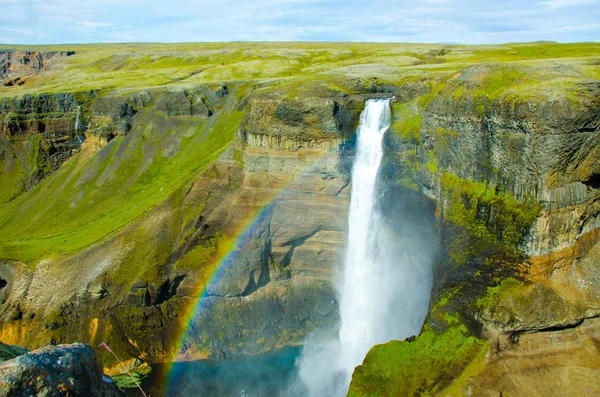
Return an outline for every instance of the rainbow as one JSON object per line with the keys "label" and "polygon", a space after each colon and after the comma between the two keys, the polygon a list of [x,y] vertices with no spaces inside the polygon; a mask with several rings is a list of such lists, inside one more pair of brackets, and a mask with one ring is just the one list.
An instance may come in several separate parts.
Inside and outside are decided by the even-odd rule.
{"label": "rainbow", "polygon": [[[176,340],[176,354],[171,361],[161,383],[165,385],[167,396],[169,390],[176,382],[179,372],[175,363],[183,361],[191,361],[202,357],[186,355],[187,348],[186,344],[196,331],[193,326],[204,311],[204,303],[209,287],[219,280],[227,270],[235,261],[237,249],[243,247],[251,238],[253,227],[259,225],[270,212],[280,197],[303,173],[298,173],[298,177],[292,177],[285,186],[273,191],[271,198],[267,195],[263,205],[259,206],[242,221],[234,232],[230,233],[233,240],[224,250],[219,250],[218,254],[212,259],[205,269],[204,282],[200,281],[195,288],[193,296],[193,304],[188,305],[183,316],[184,321]],[[309,169],[314,167],[315,163],[323,158],[329,152],[326,152],[318,156],[304,168]]]}

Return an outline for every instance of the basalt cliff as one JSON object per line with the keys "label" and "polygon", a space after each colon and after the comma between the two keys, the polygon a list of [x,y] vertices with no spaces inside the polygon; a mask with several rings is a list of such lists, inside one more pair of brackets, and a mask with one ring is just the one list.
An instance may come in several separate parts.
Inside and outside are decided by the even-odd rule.
{"label": "basalt cliff", "polygon": [[[600,296],[600,148],[600,81],[594,60],[579,61],[493,62],[455,65],[451,73],[414,73],[399,79],[386,74],[373,77],[347,69],[309,80],[223,78],[195,83],[186,81],[203,72],[188,75],[179,83],[122,89],[92,88],[51,93],[19,92],[0,100],[0,300],[0,340],[32,349],[55,343],[106,343],[132,368],[144,363],[249,355],[298,344],[314,329],[335,332],[338,316],[334,283],[344,251],[356,126],[366,98],[392,96],[393,123],[385,139],[385,154],[380,177],[382,210],[401,236],[407,229],[427,237],[436,266],[429,313],[419,336],[374,347],[355,371],[349,396],[425,395],[539,395],[600,393]],[[430,67],[445,62],[449,50],[428,52],[413,64]],[[95,351],[109,376],[122,367],[105,349]],[[121,58],[113,57],[93,68],[112,68]]]}

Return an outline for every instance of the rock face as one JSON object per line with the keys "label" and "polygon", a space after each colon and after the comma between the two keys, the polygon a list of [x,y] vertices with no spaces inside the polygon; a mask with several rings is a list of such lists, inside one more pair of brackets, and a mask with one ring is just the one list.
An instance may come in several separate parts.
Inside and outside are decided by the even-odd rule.
{"label": "rock face", "polygon": [[[40,262],[31,273],[20,263],[6,260],[0,267],[0,276],[5,280],[1,335],[4,339],[30,346],[79,340],[95,344],[104,339],[124,359],[166,360],[171,359],[192,359],[256,353],[301,342],[313,328],[330,328],[336,323],[337,307],[331,281],[343,249],[347,220],[349,169],[352,154],[351,131],[356,126],[364,98],[336,96],[288,100],[276,95],[250,95],[247,104],[260,103],[264,110],[245,113],[242,119],[234,89],[222,86],[185,89],[201,98],[216,114],[200,116],[191,111],[171,113],[175,107],[160,108],[181,96],[160,90],[95,99],[89,108],[90,137],[113,128],[116,123],[127,122],[132,129],[114,136],[95,155],[83,151],[73,161],[94,155],[73,178],[73,186],[94,185],[82,193],[100,192],[133,163],[140,174],[155,161],[202,161],[177,155],[192,138],[191,149],[217,138],[227,128],[235,132],[224,151],[185,186],[116,233],[72,256]],[[197,308],[192,332],[179,350],[178,332],[188,324],[181,314],[192,309]],[[99,358],[110,368],[115,360],[99,350]],[[254,117],[269,117],[277,127],[275,131]],[[70,208],[78,208],[78,193],[69,193]],[[298,108],[303,118],[276,110]],[[136,173],[115,186],[122,192],[124,184],[136,179]],[[278,144],[280,136],[289,136],[290,146]],[[130,156],[134,150],[144,150],[138,161]],[[273,137],[256,140],[252,136]],[[202,156],[209,157],[217,147]]]}
{"label": "rock face", "polygon": [[17,79],[11,81],[5,82],[5,85],[23,84],[23,81],[20,77],[34,74],[39,72],[48,67],[48,66],[54,58],[70,56],[76,53],[73,51],[62,52],[50,51],[43,52],[23,51],[0,51],[0,79],[12,79],[16,77]]}
{"label": "rock face", "polygon": [[[299,102],[287,102],[278,97],[257,97],[247,101],[250,108],[238,131],[236,145],[224,153],[204,176],[196,181],[189,193],[189,197],[206,203],[201,219],[204,238],[211,236],[211,230],[218,230],[226,236],[237,236],[230,254],[222,261],[198,306],[193,329],[203,331],[190,333],[180,354],[182,359],[235,354],[253,354],[273,348],[299,343],[311,329],[334,327],[337,317],[337,306],[331,280],[342,253],[346,229],[349,177],[346,158],[352,153],[342,147],[348,130],[343,130],[344,123],[356,123],[362,102],[360,98],[340,100],[312,98],[304,100],[313,112],[299,106],[298,111],[312,117],[298,126],[276,110]],[[346,112],[348,120],[336,120],[337,112]],[[263,117],[274,122],[260,127]],[[294,139],[285,138],[284,134],[294,134]],[[319,132],[323,135],[316,140],[314,132]],[[246,229],[239,231],[240,222]],[[255,107],[262,106],[260,113]]]}
{"label": "rock face", "polygon": [[0,364],[0,393],[5,396],[56,396],[75,395],[104,396],[125,396],[111,380],[104,376],[91,347],[81,344],[72,344],[46,347],[4,362]]}
{"label": "rock face", "polygon": [[[556,310],[549,310],[544,319],[513,313],[518,318],[529,317],[529,326],[522,325],[521,330],[547,328],[567,324],[600,314],[598,296],[591,291],[600,288],[592,263],[598,261],[594,248],[598,242],[597,230],[600,225],[600,190],[593,182],[600,171],[600,155],[597,143],[600,139],[600,85],[592,80],[576,84],[577,97],[559,96],[550,100],[535,102],[502,97],[492,100],[486,97],[464,95],[455,100],[453,94],[456,89],[470,89],[481,76],[492,74],[493,70],[478,68],[466,70],[434,99],[423,114],[421,133],[423,150],[434,152],[439,170],[469,181],[482,181],[505,192],[521,201],[532,200],[541,204],[542,210],[522,240],[522,249],[529,261],[520,270],[529,281],[542,284],[528,288],[521,304],[530,309],[533,302]],[[451,210],[447,187],[439,178],[423,183],[430,186],[443,211]],[[481,317],[506,330],[518,330],[516,324],[500,326],[498,319],[491,319],[488,312]]]}
{"label": "rock face", "polygon": [[[412,362],[447,362],[433,377],[418,364],[385,374],[387,390],[395,389],[399,395],[414,395],[425,392],[432,395],[516,395],[520,396],[585,395],[600,392],[597,339],[600,305],[598,268],[600,193],[596,180],[600,170],[598,143],[600,139],[600,94],[598,81],[577,78],[568,84],[530,85],[540,71],[559,79],[565,70],[579,76],[565,65],[544,69],[511,65],[486,65],[466,68],[440,87],[433,83],[430,90],[416,90],[410,85],[404,95],[396,94],[394,133],[387,144],[405,164],[396,170],[396,179],[436,201],[440,249],[430,311],[421,335],[414,340],[375,347],[355,374],[350,396],[375,395],[381,391],[375,376],[388,355],[398,351]],[[460,346],[436,357],[450,344],[480,346],[470,353]]]}
{"label": "rock face", "polygon": [[339,146],[353,136],[356,123],[356,115],[363,108],[363,102],[360,98],[348,99],[325,99],[316,100],[310,97],[285,100],[281,98],[265,97],[258,97],[250,98],[247,107],[247,117],[241,138],[252,146],[270,148],[293,150],[301,148],[324,148],[331,149]]}
{"label": "rock face", "polygon": [[500,393],[518,396],[541,396],[558,395],[581,396],[597,394],[600,390],[598,379],[600,375],[600,357],[597,343],[600,332],[599,318],[586,320],[574,327],[550,332],[517,334],[518,335],[496,335],[492,337],[491,354],[484,371],[467,382],[467,388],[472,395],[491,396]]}
{"label": "rock face", "polygon": [[207,106],[199,93],[192,90],[178,90],[176,91],[168,91],[159,98],[156,105],[156,109],[164,113],[169,116],[185,115],[194,116],[208,116],[212,115],[212,111]]}

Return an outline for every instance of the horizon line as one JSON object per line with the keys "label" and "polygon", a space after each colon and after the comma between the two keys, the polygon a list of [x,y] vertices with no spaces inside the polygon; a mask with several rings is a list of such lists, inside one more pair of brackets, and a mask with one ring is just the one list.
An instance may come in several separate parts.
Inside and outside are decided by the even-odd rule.
{"label": "horizon line", "polygon": [[459,46],[488,46],[524,44],[600,44],[600,41],[558,41],[552,40],[516,41],[496,43],[473,43],[451,42],[410,42],[400,41],[396,42],[388,41],[342,41],[320,40],[290,40],[268,41],[235,40],[229,41],[177,41],[169,42],[149,41],[99,42],[77,43],[73,42],[57,43],[31,44],[23,43],[0,43],[0,46],[9,46],[16,47],[20,46],[27,47],[70,46],[113,45],[166,45],[189,44],[288,44],[310,44],[314,43],[325,44],[370,44],[393,45],[401,45],[405,44],[414,45],[436,45]]}

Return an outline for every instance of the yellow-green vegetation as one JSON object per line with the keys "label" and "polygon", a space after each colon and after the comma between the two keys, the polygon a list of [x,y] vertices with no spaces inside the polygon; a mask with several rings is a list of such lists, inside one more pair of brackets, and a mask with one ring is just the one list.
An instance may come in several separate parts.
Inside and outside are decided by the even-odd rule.
{"label": "yellow-green vegetation", "polygon": [[438,172],[437,159],[435,155],[434,151],[428,151],[426,155],[427,157],[427,161],[426,165],[428,170],[431,174],[434,174]]}
{"label": "yellow-green vegetation", "polygon": [[[25,181],[27,177],[27,173],[23,167],[22,162],[13,160],[19,155],[13,156],[11,155],[17,151],[13,148],[8,148],[4,150],[0,149],[0,184],[3,188],[0,191],[0,203],[6,203],[21,193],[25,190]],[[5,153],[9,151],[13,153]]]}
{"label": "yellow-green vegetation", "polygon": [[148,376],[152,372],[152,368],[147,364],[143,364],[138,366],[131,370],[127,371],[124,370],[124,373],[120,375],[112,376],[112,378],[118,386],[122,389],[132,389],[136,388],[140,385],[142,380]]}
{"label": "yellow-green vegetation", "polygon": [[35,134],[35,135],[10,141],[4,137],[0,137],[0,184],[3,188],[0,192],[0,205],[12,200],[26,190],[32,179],[40,178],[52,171],[47,155],[50,149],[47,143],[42,140],[42,134]]}
{"label": "yellow-green vegetation", "polygon": [[[233,247],[233,241],[222,233],[217,231],[214,236],[204,239],[175,264],[175,268],[190,269],[206,273],[206,282],[211,277],[215,269],[218,265],[218,261],[224,257]],[[213,266],[206,266],[211,263]]]}
{"label": "yellow-green vegetation", "polygon": [[244,168],[243,152],[242,151],[238,149],[234,149],[234,158],[240,168]]}
{"label": "yellow-green vegetation", "polygon": [[357,367],[354,372],[348,396],[352,397],[417,396],[447,395],[460,396],[465,394],[463,389],[467,379],[480,373],[484,364],[483,359],[489,345],[488,341],[474,337],[464,324],[459,314],[452,311],[453,301],[465,285],[458,285],[441,296],[430,310],[429,316],[420,335],[403,341],[393,341],[373,347],[367,355],[362,365]]}
{"label": "yellow-green vegetation", "polygon": [[460,376],[465,368],[472,370],[470,365],[480,358],[487,348],[487,342],[469,335],[465,326],[461,324],[449,327],[445,332],[437,334],[432,330],[427,330],[411,341],[392,341],[385,344],[376,346],[370,350],[361,366],[357,367],[354,372],[348,395],[350,397],[377,397],[427,395],[435,395],[436,386],[443,389],[445,379],[450,380]]}
{"label": "yellow-green vegetation", "polygon": [[457,227],[449,244],[449,255],[455,264],[464,264],[469,258],[478,257],[485,257],[487,265],[500,264],[508,266],[517,264],[524,259],[520,248],[524,238],[534,220],[541,212],[543,206],[534,200],[530,199],[520,202],[510,194],[502,192],[484,183],[465,180],[445,172],[441,179],[442,186],[449,205],[445,208],[446,220]]}
{"label": "yellow-green vegetation", "polygon": [[560,59],[588,78],[598,78],[600,73],[593,63],[600,55],[600,43],[563,44],[551,43],[532,43],[485,46],[425,44],[325,43],[198,43],[164,44],[150,43],[141,44],[72,45],[46,46],[2,46],[7,49],[34,50],[73,50],[77,54],[55,61],[56,67],[52,70],[27,78],[23,86],[0,87],[0,96],[9,96],[27,93],[86,91],[92,89],[135,89],[168,85],[183,85],[229,81],[286,81],[319,79],[325,76],[374,77],[401,84],[408,79],[436,76],[449,76],[467,66],[487,62],[512,63],[548,71],[548,60]]}
{"label": "yellow-green vegetation", "polygon": [[150,110],[144,110],[137,120],[133,129],[125,136],[118,136],[91,157],[82,151],[70,159],[58,170],[28,192],[18,197],[0,208],[0,257],[17,259],[34,265],[40,258],[61,257],[73,253],[119,230],[168,197],[215,159],[234,140],[235,132],[244,112],[224,110],[213,115],[210,123],[191,117],[165,117]]}
{"label": "yellow-green vegetation", "polygon": [[501,283],[496,286],[487,288],[486,296],[477,299],[477,307],[482,310],[486,310],[494,307],[501,301],[506,301],[510,298],[516,299],[524,294],[524,282],[512,278],[505,278]]}
{"label": "yellow-green vegetation", "polygon": [[399,135],[402,140],[411,143],[420,143],[420,134],[423,108],[418,105],[418,101],[414,100],[403,104],[393,103],[393,123],[391,127],[391,130]]}

